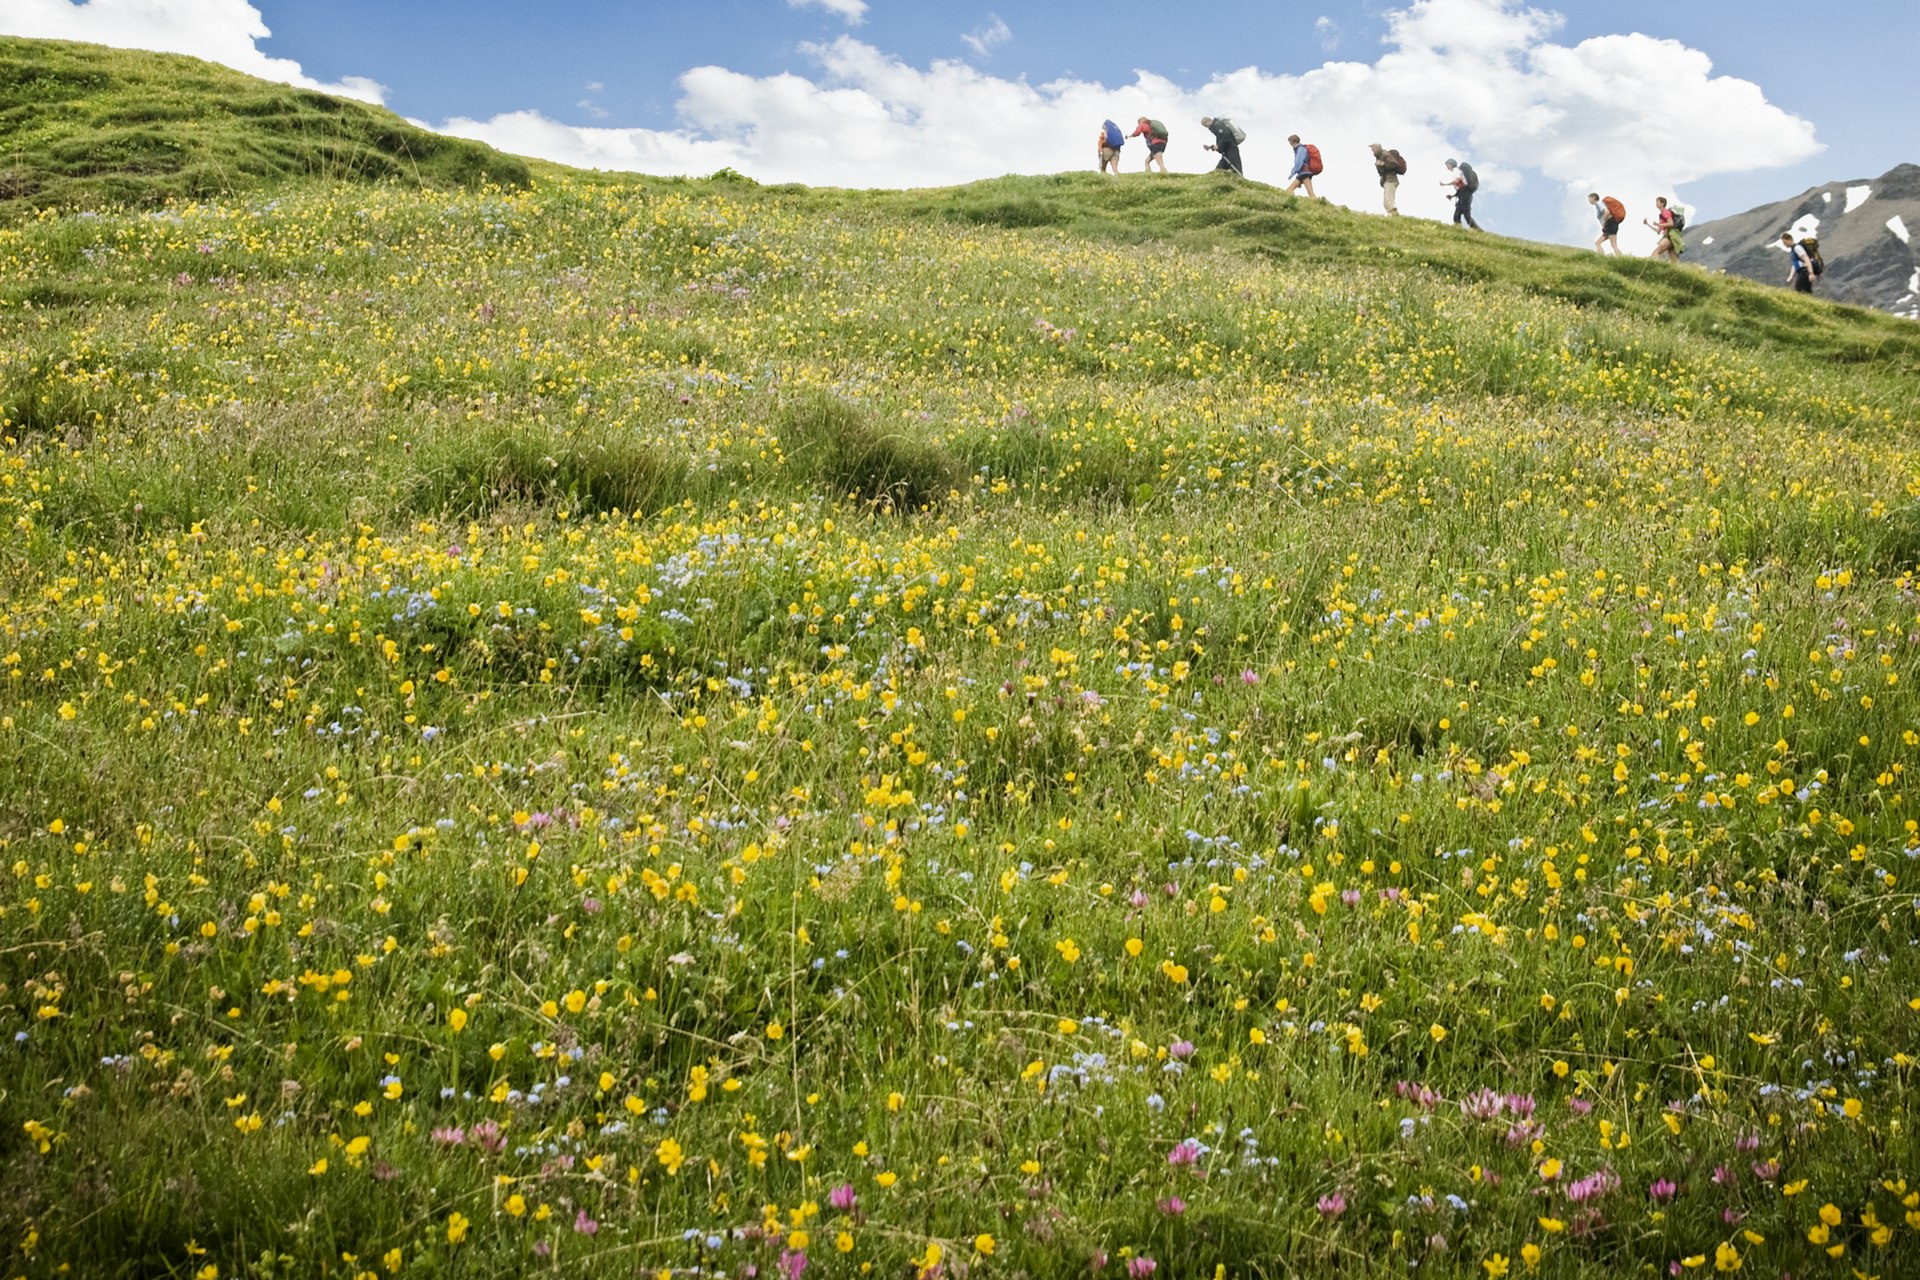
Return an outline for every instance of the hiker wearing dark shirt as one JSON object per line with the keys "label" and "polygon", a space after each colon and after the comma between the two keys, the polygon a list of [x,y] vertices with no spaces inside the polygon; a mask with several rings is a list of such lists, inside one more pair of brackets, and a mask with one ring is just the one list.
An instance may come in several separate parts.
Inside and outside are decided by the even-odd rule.
{"label": "hiker wearing dark shirt", "polygon": [[1215,171],[1225,170],[1244,177],[1238,141],[1231,122],[1224,118],[1202,117],[1200,124],[1211,132],[1215,139],[1215,143],[1206,145],[1204,149],[1218,153],[1220,158]]}
{"label": "hiker wearing dark shirt", "polygon": [[1167,129],[1160,121],[1143,116],[1138,118],[1136,130],[1129,137],[1144,137],[1147,145],[1146,171],[1151,172],[1157,163],[1160,173],[1167,173],[1164,155],[1168,141]]}
{"label": "hiker wearing dark shirt", "polygon": [[1453,220],[1455,226],[1465,225],[1475,230],[1481,230],[1479,224],[1473,219],[1471,209],[1473,197],[1479,185],[1478,177],[1470,164],[1448,159],[1445,166],[1453,176],[1442,181],[1441,185],[1453,188],[1451,196],[1455,205]]}
{"label": "hiker wearing dark shirt", "polygon": [[1383,193],[1383,205],[1386,213],[1391,216],[1398,216],[1397,203],[1397,193],[1400,177],[1406,170],[1406,162],[1397,149],[1383,149],[1380,143],[1370,145]]}

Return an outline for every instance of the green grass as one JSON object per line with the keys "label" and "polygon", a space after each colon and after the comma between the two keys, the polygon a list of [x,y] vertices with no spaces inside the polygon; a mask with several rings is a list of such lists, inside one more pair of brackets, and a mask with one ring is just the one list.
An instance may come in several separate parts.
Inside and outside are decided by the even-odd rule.
{"label": "green grass", "polygon": [[0,217],[41,209],[88,208],[109,204],[151,206],[257,189],[295,178],[355,183],[389,180],[424,186],[524,185],[530,176],[526,163],[481,144],[429,133],[378,107],[289,86],[267,83],[198,59],[64,42],[0,38]]}
{"label": "green grass", "polygon": [[1920,1013],[1919,819],[1904,794],[1920,761],[1920,488],[1910,325],[1693,273],[1346,213],[1211,179],[1026,178],[940,192],[859,193],[580,175],[538,165],[533,186],[445,193],[308,180],[198,204],[31,216],[0,232],[0,1225],[10,1276],[765,1274],[999,1275],[1368,1275],[1604,1275],[1909,1273],[1920,1258],[1920,1165],[1912,1134]]}

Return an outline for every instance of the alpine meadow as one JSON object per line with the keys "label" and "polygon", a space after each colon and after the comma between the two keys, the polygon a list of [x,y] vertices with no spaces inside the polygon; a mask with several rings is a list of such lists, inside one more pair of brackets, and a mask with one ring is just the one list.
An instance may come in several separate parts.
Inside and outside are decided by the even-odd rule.
{"label": "alpine meadow", "polygon": [[396,117],[173,58],[5,39],[0,61],[0,916],[0,1276],[1127,1277],[1915,1275],[1920,1261],[1920,777],[1920,326],[1708,273],[1356,214],[1219,176],[1023,177],[936,191],[861,192],[581,173],[411,131]]}

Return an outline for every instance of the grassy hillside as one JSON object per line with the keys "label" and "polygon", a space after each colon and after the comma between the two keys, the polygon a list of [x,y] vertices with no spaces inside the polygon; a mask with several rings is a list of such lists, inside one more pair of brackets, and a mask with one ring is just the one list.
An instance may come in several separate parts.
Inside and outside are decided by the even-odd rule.
{"label": "grassy hillside", "polygon": [[526,163],[480,144],[429,133],[378,107],[256,79],[198,59],[72,43],[0,37],[0,217],[11,211],[125,204],[146,206],[254,189],[296,177],[355,182],[392,179],[438,187],[495,183],[521,186],[529,178]]}
{"label": "grassy hillside", "polygon": [[[1920,453],[1906,328],[1746,286],[1300,205],[1214,178],[1031,179],[946,192],[873,195],[551,175],[516,193],[307,186],[149,215],[43,216],[0,232],[0,1233],[24,1275],[1063,1275],[1378,1275],[1904,1274],[1920,1266],[1915,1044],[1920,1041],[1919,817],[1903,793],[1920,761]],[[1580,289],[1665,302],[1616,309]]]}

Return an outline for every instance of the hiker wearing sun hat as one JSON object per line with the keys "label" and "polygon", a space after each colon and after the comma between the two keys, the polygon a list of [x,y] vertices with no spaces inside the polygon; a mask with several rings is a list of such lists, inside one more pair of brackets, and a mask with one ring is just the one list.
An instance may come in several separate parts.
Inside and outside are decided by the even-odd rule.
{"label": "hiker wearing sun hat", "polygon": [[1397,216],[1397,192],[1400,176],[1407,172],[1407,163],[1396,149],[1384,149],[1378,142],[1370,145],[1383,193],[1383,206],[1388,215]]}

